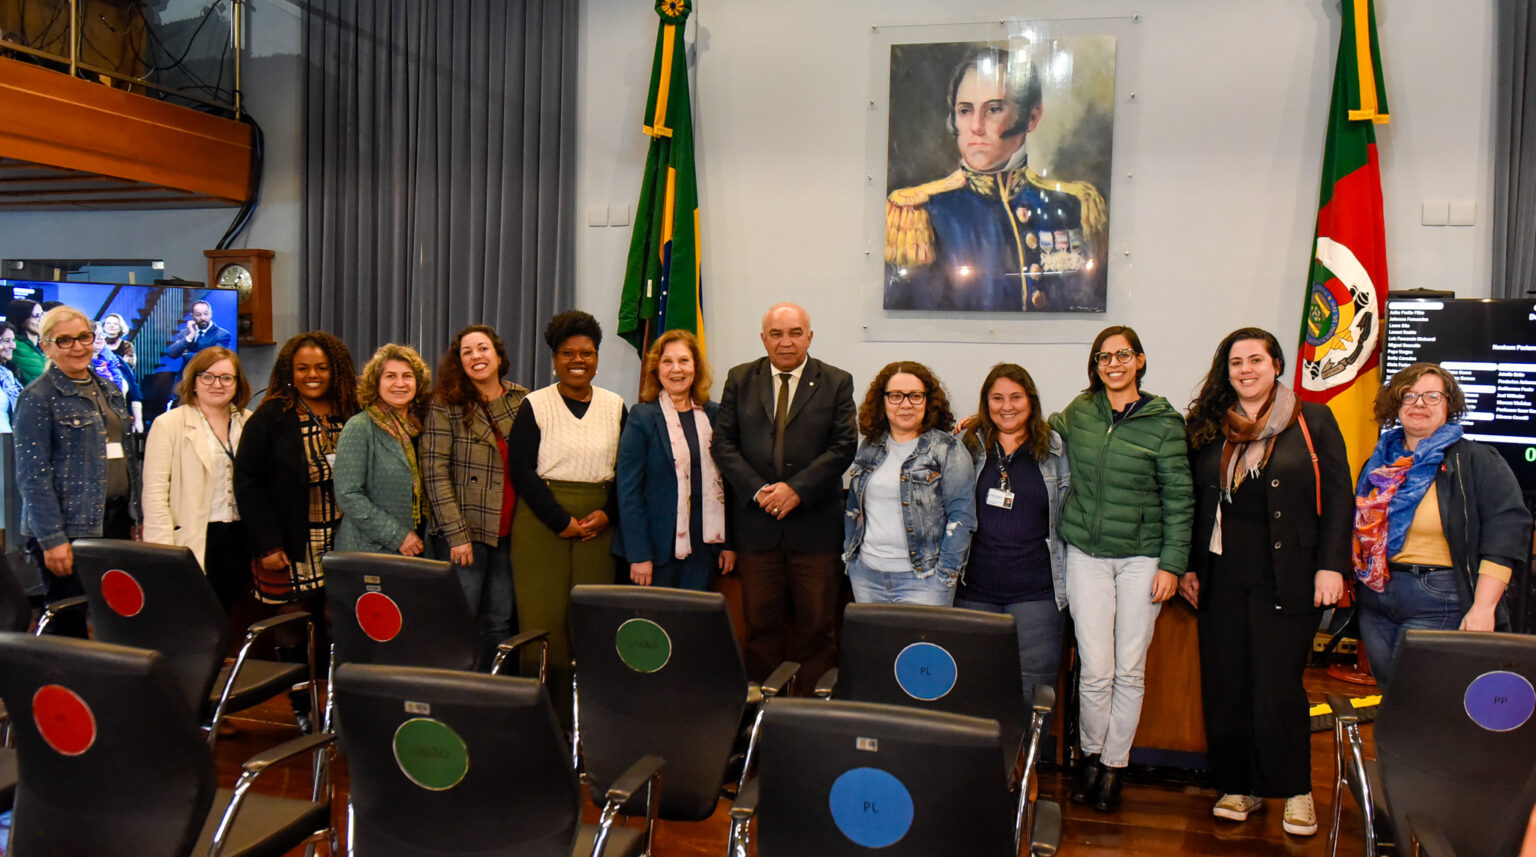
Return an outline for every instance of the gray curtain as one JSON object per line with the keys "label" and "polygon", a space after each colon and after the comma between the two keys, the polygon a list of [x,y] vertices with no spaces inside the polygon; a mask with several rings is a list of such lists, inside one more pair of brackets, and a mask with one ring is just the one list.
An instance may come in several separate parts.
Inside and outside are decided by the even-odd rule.
{"label": "gray curtain", "polygon": [[573,0],[310,0],[305,7],[304,323],[341,335],[360,365],[378,345],[391,341],[414,344],[435,368],[455,330],[474,322],[497,328],[508,348],[510,379],[535,387],[548,382],[549,358],[541,337],[544,321],[574,301],[575,92],[579,4]]}
{"label": "gray curtain", "polygon": [[1528,0],[1499,0],[1496,14],[1497,50],[1494,110],[1496,114],[1492,297],[1530,297],[1536,289],[1536,17]]}

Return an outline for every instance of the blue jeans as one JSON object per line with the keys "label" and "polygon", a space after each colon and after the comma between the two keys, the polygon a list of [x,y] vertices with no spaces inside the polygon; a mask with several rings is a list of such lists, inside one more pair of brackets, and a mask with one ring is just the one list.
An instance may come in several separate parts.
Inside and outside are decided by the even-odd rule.
{"label": "blue jeans", "polygon": [[958,577],[948,578],[938,572],[920,579],[912,572],[883,572],[872,569],[862,563],[857,556],[847,566],[855,601],[859,603],[902,603],[952,607]]}
{"label": "blue jeans", "polygon": [[1391,574],[1381,594],[1363,586],[1357,588],[1362,643],[1366,648],[1373,674],[1383,691],[1388,689],[1396,649],[1403,632],[1408,629],[1453,630],[1458,628],[1465,610],[1461,594],[1463,586],[1455,569],[1418,574],[1402,572]]}
{"label": "blue jeans", "polygon": [[1036,687],[1042,685],[1055,687],[1058,677],[1065,615],[1057,609],[1053,597],[1041,600],[1020,602],[1001,605],[961,598],[955,600],[954,607],[997,613],[1006,613],[1014,616],[1017,629],[1021,676],[1025,706],[1032,706]]}
{"label": "blue jeans", "polygon": [[[512,618],[515,614],[515,601],[511,564],[511,538],[501,538],[496,548],[477,541],[470,541],[473,552],[472,564],[465,566],[453,566],[479,628],[479,651],[478,668],[487,671],[491,668],[500,642],[512,635]],[[446,558],[449,554],[447,544],[439,544],[440,555]]]}

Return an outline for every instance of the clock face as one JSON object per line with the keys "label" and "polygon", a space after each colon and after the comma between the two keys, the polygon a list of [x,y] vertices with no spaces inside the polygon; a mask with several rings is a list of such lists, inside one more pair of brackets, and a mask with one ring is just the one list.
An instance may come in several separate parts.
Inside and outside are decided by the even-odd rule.
{"label": "clock face", "polygon": [[239,303],[244,304],[248,302],[253,288],[253,278],[251,273],[244,265],[233,263],[223,267],[219,272],[217,281],[220,286],[237,288]]}

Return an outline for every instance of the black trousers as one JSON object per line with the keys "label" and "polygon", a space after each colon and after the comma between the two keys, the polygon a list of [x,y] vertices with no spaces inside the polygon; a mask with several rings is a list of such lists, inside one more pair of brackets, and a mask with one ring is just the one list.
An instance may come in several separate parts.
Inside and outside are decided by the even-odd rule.
{"label": "black trousers", "polygon": [[1319,610],[1285,614],[1276,609],[1273,590],[1235,585],[1222,586],[1218,576],[1212,574],[1201,581],[1199,621],[1203,703],[1212,785],[1225,794],[1246,794],[1264,797],[1287,797],[1311,791],[1309,705],[1302,679],[1320,619]]}
{"label": "black trousers", "polygon": [[[42,548],[35,538],[28,538],[27,548],[39,572],[44,588],[44,602],[50,605],[60,600],[85,594],[77,575],[57,576],[47,569]],[[133,524],[129,500],[125,497],[108,497],[104,505],[102,538],[131,539]],[[85,610],[75,610],[59,615],[49,626],[49,633],[64,636],[83,638],[88,636]]]}
{"label": "black trousers", "polygon": [[203,566],[210,585],[227,614],[240,595],[253,590],[251,563],[252,549],[248,540],[244,523],[240,521],[228,522],[209,522],[207,526]]}

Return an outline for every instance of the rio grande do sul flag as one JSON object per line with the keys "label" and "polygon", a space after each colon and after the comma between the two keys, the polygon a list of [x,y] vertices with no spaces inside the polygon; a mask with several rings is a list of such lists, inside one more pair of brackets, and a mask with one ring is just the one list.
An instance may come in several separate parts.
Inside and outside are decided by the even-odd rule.
{"label": "rio grande do sul flag", "polygon": [[699,276],[700,251],[698,197],[694,157],[684,27],[691,10],[691,0],[657,0],[655,5],[660,21],[643,131],[651,138],[627,262],[618,320],[618,334],[643,354],[655,337],[670,329],[684,329],[696,334],[702,351],[704,343]]}
{"label": "rio grande do sul flag", "polygon": [[1320,198],[1297,368],[1296,391],[1303,400],[1329,404],[1343,433],[1353,473],[1366,461],[1377,437],[1371,407],[1382,381],[1379,360],[1388,287],[1381,184],[1374,125],[1389,121],[1372,0],[1343,0],[1341,33],[1323,160]]}

